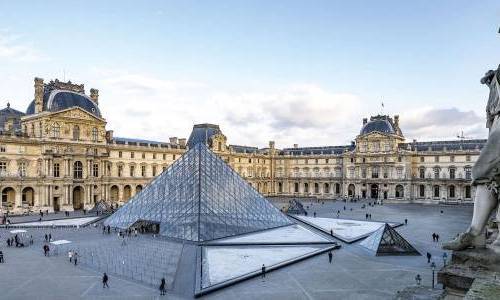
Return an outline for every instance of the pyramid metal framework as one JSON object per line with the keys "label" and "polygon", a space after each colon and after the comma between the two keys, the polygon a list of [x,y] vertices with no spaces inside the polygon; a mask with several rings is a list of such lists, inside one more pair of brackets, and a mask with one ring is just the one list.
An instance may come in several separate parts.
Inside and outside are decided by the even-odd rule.
{"label": "pyramid metal framework", "polygon": [[202,143],[198,143],[137,194],[105,221],[105,225],[125,229],[140,221],[160,224],[160,235],[191,241],[205,241],[292,224],[290,220],[260,194],[236,172]]}
{"label": "pyramid metal framework", "polygon": [[383,226],[382,226],[363,241],[359,244],[362,246],[374,252],[376,256],[389,255],[421,255],[414,247],[399,234],[399,233],[387,223]]}

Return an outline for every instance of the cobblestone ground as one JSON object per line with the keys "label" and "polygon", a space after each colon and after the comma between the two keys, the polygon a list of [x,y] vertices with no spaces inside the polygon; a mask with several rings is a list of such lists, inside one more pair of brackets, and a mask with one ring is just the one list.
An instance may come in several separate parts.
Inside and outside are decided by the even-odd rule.
{"label": "cobblestone ground", "polygon": [[[364,220],[366,213],[371,213],[373,221],[404,222],[405,217],[409,221],[407,226],[402,226],[396,229],[424,255],[417,257],[375,257],[356,243],[348,245],[340,242],[342,248],[334,252],[333,264],[329,264],[327,255],[321,255],[273,272],[267,275],[264,281],[259,278],[252,279],[206,296],[207,299],[367,299],[390,299],[397,291],[415,283],[414,278],[416,274],[421,274],[423,285],[431,285],[432,272],[425,257],[426,252],[430,252],[439,268],[443,265],[441,243],[466,228],[472,216],[472,206],[447,206],[404,204],[384,204],[364,209],[360,207],[368,202],[349,203],[328,201],[324,203],[306,203],[310,217],[315,211],[318,217],[337,217],[337,210],[341,211],[340,218]],[[5,243],[6,237],[11,235],[6,229],[0,229],[0,248],[4,253],[6,262],[0,265],[2,276],[0,283],[0,299],[96,299],[100,298],[113,299],[149,299],[160,298],[157,288],[119,277],[110,275],[110,289],[103,289],[101,285],[101,273],[84,266],[75,266],[69,263],[66,255],[44,257],[42,249],[44,229],[29,230],[34,236],[34,245],[26,248],[8,248]],[[67,239],[77,242],[101,245],[107,239],[118,239],[115,235],[103,236],[98,229],[89,228],[85,229],[53,229],[53,239]],[[433,242],[431,236],[433,232],[440,234],[440,243]],[[180,296],[170,294],[164,299],[180,299]]]}

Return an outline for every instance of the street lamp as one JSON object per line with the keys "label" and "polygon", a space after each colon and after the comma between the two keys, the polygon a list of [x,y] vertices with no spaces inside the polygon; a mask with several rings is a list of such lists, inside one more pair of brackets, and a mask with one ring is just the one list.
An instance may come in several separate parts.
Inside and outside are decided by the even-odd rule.
{"label": "street lamp", "polygon": [[433,261],[430,266],[432,270],[432,289],[434,289],[434,281],[435,271],[436,265]]}
{"label": "street lamp", "polygon": [[447,258],[448,256],[446,252],[444,252],[442,258],[443,256],[443,266],[447,267],[446,266],[446,264]]}
{"label": "street lamp", "polygon": [[420,286],[421,282],[421,278],[420,274],[417,274],[415,278],[417,286]]}

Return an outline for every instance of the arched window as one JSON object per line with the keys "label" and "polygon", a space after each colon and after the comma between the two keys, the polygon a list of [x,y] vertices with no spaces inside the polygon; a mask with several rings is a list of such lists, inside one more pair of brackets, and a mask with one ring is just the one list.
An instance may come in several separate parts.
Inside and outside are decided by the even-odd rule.
{"label": "arched window", "polygon": [[319,192],[319,184],[318,183],[314,183],[314,191],[317,195]]}
{"label": "arched window", "polygon": [[404,189],[402,185],[397,185],[396,187],[395,194],[396,198],[403,198],[404,196]]}
{"label": "arched window", "polygon": [[421,179],[425,179],[425,167],[420,167],[419,170],[419,178]]}
{"label": "arched window", "polygon": [[435,179],[439,179],[440,175],[440,171],[441,171],[440,167],[435,166],[433,170],[434,170],[434,177]]}
{"label": "arched window", "polygon": [[299,192],[299,183],[295,182],[294,185],[294,192],[297,193]]}
{"label": "arched window", "polygon": [[52,137],[55,138],[59,138],[60,136],[60,125],[58,123],[54,123],[52,126]]}
{"label": "arched window", "polygon": [[93,142],[97,142],[98,140],[98,132],[97,128],[93,128],[92,131],[92,140]]}
{"label": "arched window", "polygon": [[80,129],[78,125],[75,125],[73,129],[73,140],[79,140],[80,138]]}
{"label": "arched window", "polygon": [[278,182],[278,192],[281,193],[283,192],[283,186],[282,182]]}
{"label": "arched window", "polygon": [[455,198],[455,186],[451,185],[450,187],[449,185],[449,198]]}
{"label": "arched window", "polygon": [[424,185],[420,185],[419,188],[419,197],[423,198],[424,196],[425,198],[425,187]]}
{"label": "arched window", "polygon": [[74,178],[81,179],[83,176],[83,167],[81,162],[79,161],[75,161],[74,164]]}
{"label": "arched window", "polygon": [[470,199],[471,197],[471,186],[465,186],[465,198]]}
{"label": "arched window", "polygon": [[435,198],[439,198],[440,196],[440,187],[437,185],[436,184],[433,188],[434,193],[433,194]]}
{"label": "arched window", "polygon": [[329,184],[328,183],[324,183],[324,193],[327,194],[331,191],[329,191],[330,187],[329,189]]}
{"label": "arched window", "polygon": [[308,183],[304,183],[304,193],[309,193],[309,188]]}

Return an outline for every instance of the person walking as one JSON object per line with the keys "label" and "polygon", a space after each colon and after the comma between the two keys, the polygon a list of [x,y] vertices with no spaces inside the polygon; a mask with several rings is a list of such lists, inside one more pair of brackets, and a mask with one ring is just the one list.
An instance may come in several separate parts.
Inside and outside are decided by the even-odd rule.
{"label": "person walking", "polygon": [[409,224],[408,223],[408,220],[407,219],[403,220],[405,221],[405,225]]}
{"label": "person walking", "polygon": [[52,238],[51,234],[50,232],[48,236],[49,242],[51,242]]}
{"label": "person walking", "polygon": [[333,255],[331,251],[329,251],[328,255],[330,265],[332,263]]}
{"label": "person walking", "polygon": [[434,233],[432,233],[432,238],[434,243],[436,240],[436,234]]}
{"label": "person walking", "polygon": [[166,294],[165,282],[165,278],[162,278],[161,281],[160,287],[159,288],[161,297],[162,296]]}
{"label": "person walking", "polygon": [[4,252],[0,251],[0,263],[4,263],[4,258],[3,253]]}
{"label": "person walking", "polygon": [[261,268],[261,278],[263,279],[265,278],[266,268],[264,264],[263,264]]}
{"label": "person walking", "polygon": [[109,288],[108,281],[108,277],[106,273],[104,273],[103,276],[102,280],[103,286],[103,288],[107,288],[105,287]]}
{"label": "person walking", "polygon": [[69,250],[68,253],[69,261],[71,264],[72,260],[73,255],[72,250]]}
{"label": "person walking", "polygon": [[436,242],[439,242],[439,234],[436,234]]}
{"label": "person walking", "polygon": [[428,251],[427,254],[426,253],[428,263],[430,263],[430,261],[432,257],[432,256]]}
{"label": "person walking", "polygon": [[78,253],[75,251],[73,255],[74,265],[76,266],[77,265],[78,257]]}

